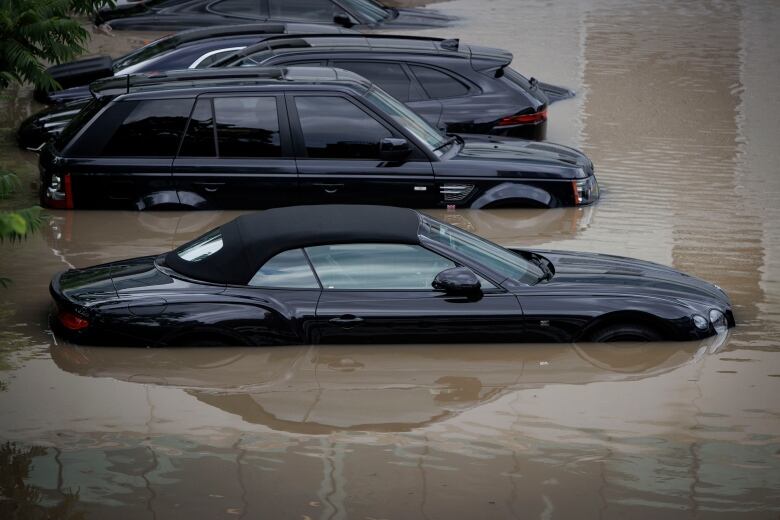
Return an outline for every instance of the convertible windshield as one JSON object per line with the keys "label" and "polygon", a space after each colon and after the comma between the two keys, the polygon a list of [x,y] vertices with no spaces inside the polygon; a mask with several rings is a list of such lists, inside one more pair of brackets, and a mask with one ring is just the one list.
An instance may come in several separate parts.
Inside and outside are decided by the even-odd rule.
{"label": "convertible windshield", "polygon": [[541,268],[518,255],[499,246],[462,230],[427,217],[421,217],[420,236],[427,238],[444,245],[489,268],[505,277],[530,286],[540,281],[545,275]]}
{"label": "convertible windshield", "polygon": [[447,143],[447,137],[443,135],[418,115],[399,101],[377,87],[373,87],[366,93],[366,97],[374,103],[400,125],[405,128],[413,134],[438,156],[440,156],[444,153],[438,149]]}
{"label": "convertible windshield", "polygon": [[179,44],[180,39],[175,36],[166,36],[155,41],[119,58],[113,63],[112,67],[115,73],[121,72],[125,74],[133,72],[131,70],[125,70],[147,60],[176,48]]}
{"label": "convertible windshield", "polygon": [[391,11],[387,9],[377,2],[370,0],[341,0],[340,2],[345,9],[363,21],[372,24],[380,22],[391,15]]}

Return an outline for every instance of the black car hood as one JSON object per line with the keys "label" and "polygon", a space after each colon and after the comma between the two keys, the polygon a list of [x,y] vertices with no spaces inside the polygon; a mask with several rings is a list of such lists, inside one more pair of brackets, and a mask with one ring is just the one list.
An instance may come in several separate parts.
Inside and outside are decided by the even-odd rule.
{"label": "black car hood", "polygon": [[730,307],[728,296],[715,285],[668,267],[656,263],[623,257],[592,253],[556,251],[533,251],[553,263],[554,277],[540,286],[546,290],[569,289],[581,291],[585,294],[604,293],[614,293],[671,298],[709,304],[719,308]]}
{"label": "black car hood", "polygon": [[[565,146],[547,142],[542,142],[483,135],[460,135],[464,139],[464,143],[458,154],[450,160],[471,160],[475,159],[502,162],[506,161],[510,170],[519,161],[526,165],[534,164],[542,168],[546,166],[557,169],[563,168],[572,171],[571,177],[586,177],[593,172],[593,165],[589,158],[577,150]],[[582,170],[578,175],[576,170]]]}
{"label": "black car hood", "polygon": [[382,23],[382,27],[394,28],[444,27],[452,25],[456,18],[441,13],[435,10],[423,9],[396,9],[397,15],[387,19]]}

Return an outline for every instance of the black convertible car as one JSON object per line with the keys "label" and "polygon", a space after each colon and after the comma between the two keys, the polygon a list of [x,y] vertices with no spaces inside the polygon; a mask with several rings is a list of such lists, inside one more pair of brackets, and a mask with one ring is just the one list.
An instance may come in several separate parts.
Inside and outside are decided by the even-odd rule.
{"label": "black convertible car", "polygon": [[445,26],[453,21],[451,17],[426,9],[398,9],[386,6],[376,0],[145,0],[101,9],[95,18],[96,25],[107,24],[114,29],[151,30],[177,30],[235,23],[244,23],[262,21],[331,24],[349,28],[425,28]]}
{"label": "black convertible car", "polygon": [[273,345],[335,342],[340,343],[610,341],[694,340],[725,332],[735,324],[729,299],[719,287],[658,264],[612,256],[569,252],[509,250],[412,210],[388,207],[323,205],[279,208],[240,217],[168,253],[69,271],[56,275],[49,288],[58,308],[52,327],[59,334],[74,342],[113,345]]}

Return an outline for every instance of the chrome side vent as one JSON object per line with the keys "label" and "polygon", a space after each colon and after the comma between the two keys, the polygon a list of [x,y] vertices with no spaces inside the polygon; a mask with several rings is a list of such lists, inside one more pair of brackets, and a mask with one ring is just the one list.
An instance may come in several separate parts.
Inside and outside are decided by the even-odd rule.
{"label": "chrome side vent", "polygon": [[467,184],[444,184],[439,188],[445,202],[456,202],[464,200],[474,190],[475,186]]}

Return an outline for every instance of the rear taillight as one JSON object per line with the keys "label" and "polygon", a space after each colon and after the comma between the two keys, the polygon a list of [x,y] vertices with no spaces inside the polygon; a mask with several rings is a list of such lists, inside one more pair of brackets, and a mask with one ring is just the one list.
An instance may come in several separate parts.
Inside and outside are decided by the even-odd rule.
{"label": "rear taillight", "polygon": [[546,109],[530,114],[521,114],[505,117],[499,120],[496,126],[501,127],[528,124],[533,124],[543,122],[547,120],[547,109]]}
{"label": "rear taillight", "polygon": [[73,331],[77,331],[85,329],[90,325],[88,320],[73,313],[68,311],[61,310],[58,314],[58,318],[61,324],[66,328]]}
{"label": "rear taillight", "polygon": [[73,209],[73,196],[71,180],[71,175],[67,173],[61,176],[53,174],[46,192],[47,205],[52,208],[61,209]]}

